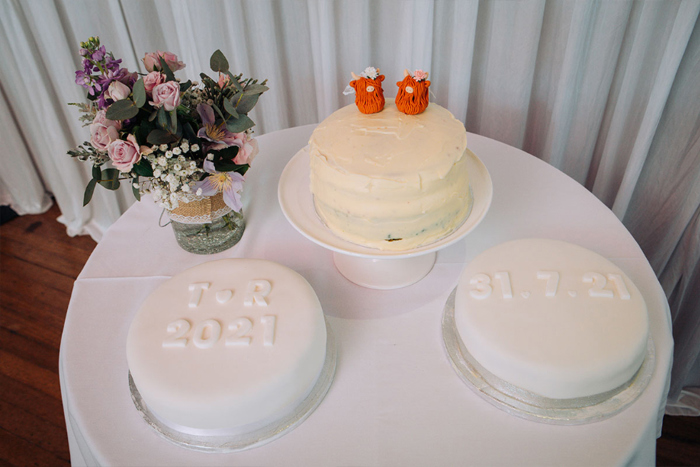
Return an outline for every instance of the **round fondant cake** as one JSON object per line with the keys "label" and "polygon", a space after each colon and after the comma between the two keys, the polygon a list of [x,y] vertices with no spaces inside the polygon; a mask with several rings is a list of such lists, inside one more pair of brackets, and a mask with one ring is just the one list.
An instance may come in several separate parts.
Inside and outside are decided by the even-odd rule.
{"label": "round fondant cake", "polygon": [[197,430],[198,435],[211,430],[243,432],[271,423],[291,412],[311,391],[323,367],[326,351],[326,324],[320,304],[312,288],[302,276],[286,267],[269,261],[248,259],[224,259],[199,265],[176,275],[159,286],[145,301],[132,322],[127,339],[127,360],[134,383],[149,410],[165,423],[182,431]]}
{"label": "round fondant cake", "polygon": [[364,115],[352,104],[333,113],[316,128],[309,141],[311,190],[317,213],[331,231],[347,241],[377,249],[401,251],[432,243],[449,234],[463,223],[471,208],[466,152],[467,138],[464,126],[446,109],[432,102],[424,112],[417,115],[407,115],[397,110],[395,103],[387,101],[383,111]]}
{"label": "round fondant cake", "polygon": [[500,244],[478,255],[465,269],[458,284],[455,300],[455,322],[458,334],[470,355],[483,369],[502,381],[543,397],[557,399],[571,399],[603,394],[624,387],[635,375],[645,359],[648,333],[648,317],[645,302],[639,290],[619,267],[600,255],[579,246],[560,241],[540,239],[523,239]]}

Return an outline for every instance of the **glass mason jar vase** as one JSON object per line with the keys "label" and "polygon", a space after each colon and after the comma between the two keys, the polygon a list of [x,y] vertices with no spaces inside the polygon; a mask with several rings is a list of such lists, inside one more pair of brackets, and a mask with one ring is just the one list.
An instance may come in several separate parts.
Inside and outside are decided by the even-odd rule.
{"label": "glass mason jar vase", "polygon": [[245,220],[242,212],[235,212],[226,206],[221,193],[210,197],[191,197],[181,200],[179,207],[169,212],[172,227],[177,241],[180,247],[189,252],[197,254],[212,254],[220,252],[232,247],[240,241],[245,229]]}

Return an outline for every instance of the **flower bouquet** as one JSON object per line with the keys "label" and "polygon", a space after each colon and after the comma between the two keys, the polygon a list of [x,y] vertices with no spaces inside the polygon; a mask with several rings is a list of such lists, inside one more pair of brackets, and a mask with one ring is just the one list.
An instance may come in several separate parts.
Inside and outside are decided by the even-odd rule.
{"label": "flower bouquet", "polygon": [[121,59],[117,59],[100,44],[99,38],[92,38],[81,44],[82,68],[76,72],[76,83],[87,89],[89,104],[77,104],[82,114],[80,118],[90,130],[91,139],[67,153],[80,160],[92,162],[92,177],[85,191],[83,203],[88,205],[97,184],[109,190],[119,190],[122,180],[128,181],[137,200],[145,193],[150,193],[155,201],[168,211],[179,243],[187,250],[199,253],[213,253],[232,246],[239,240],[244,226],[242,214],[241,193],[246,172],[258,151],[257,143],[252,136],[253,121],[247,116],[268,87],[254,79],[231,74],[227,60],[219,49],[210,58],[210,66],[218,75],[216,80],[201,72],[201,82],[181,82],[173,74],[186,66],[174,54],[167,52],[146,53],[142,60],[149,74],[140,75],[121,67]]}

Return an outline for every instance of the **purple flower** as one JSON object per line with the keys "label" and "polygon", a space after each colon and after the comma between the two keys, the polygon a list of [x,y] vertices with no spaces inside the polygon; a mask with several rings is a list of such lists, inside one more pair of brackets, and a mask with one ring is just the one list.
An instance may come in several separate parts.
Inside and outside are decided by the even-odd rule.
{"label": "purple flower", "polygon": [[228,130],[224,121],[216,125],[214,110],[210,105],[204,104],[198,104],[197,110],[202,121],[202,126],[198,131],[197,136],[212,143],[207,145],[207,149],[218,150],[234,145],[239,146],[238,141],[238,134],[233,133]]}
{"label": "purple flower", "polygon": [[106,50],[104,45],[103,45],[93,52],[91,56],[92,60],[96,62],[100,62],[104,57],[106,53]]}
{"label": "purple flower", "polygon": [[236,212],[240,212],[242,208],[241,196],[240,192],[242,191],[243,187],[244,176],[236,172],[216,172],[214,165],[210,160],[205,160],[204,164],[204,168],[206,172],[211,174],[201,181],[196,183],[194,187],[195,192],[199,195],[208,196],[212,196],[222,191],[224,201],[226,205]]}

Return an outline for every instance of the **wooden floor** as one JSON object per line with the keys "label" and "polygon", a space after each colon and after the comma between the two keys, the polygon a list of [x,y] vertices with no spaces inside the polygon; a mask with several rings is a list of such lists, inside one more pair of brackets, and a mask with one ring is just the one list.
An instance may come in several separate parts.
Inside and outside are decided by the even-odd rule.
{"label": "wooden floor", "polygon": [[[51,210],[42,215],[20,217],[0,226],[0,405],[0,465],[24,466],[37,465],[46,466],[69,465],[69,452],[58,378],[58,359],[61,334],[73,284],[96,244],[87,236],[72,238],[66,235],[64,226],[55,221],[60,213],[55,205]],[[657,464],[664,466],[700,466],[700,417],[666,417],[664,421],[663,436],[657,441]]]}

